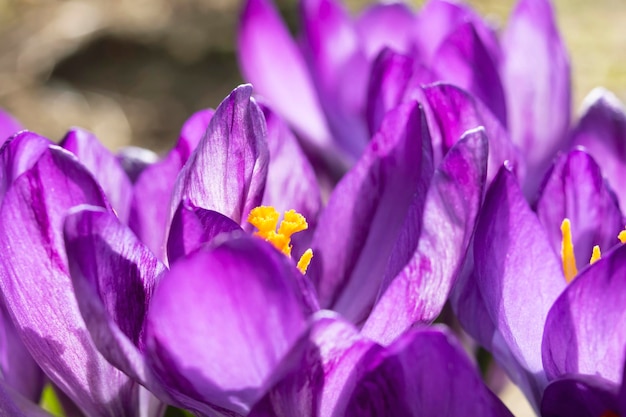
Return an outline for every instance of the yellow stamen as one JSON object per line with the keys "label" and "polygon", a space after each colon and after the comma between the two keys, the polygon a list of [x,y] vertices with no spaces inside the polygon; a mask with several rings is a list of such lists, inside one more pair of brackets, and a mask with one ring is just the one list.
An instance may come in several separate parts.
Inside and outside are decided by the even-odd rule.
{"label": "yellow stamen", "polygon": [[622,244],[626,244],[626,230],[623,230],[619,233],[618,238]]}
{"label": "yellow stamen", "polygon": [[562,242],[561,254],[564,274],[567,283],[571,282],[573,278],[577,275],[577,270],[572,238],[570,219],[565,218],[561,224]]}
{"label": "yellow stamen", "polygon": [[267,240],[272,233],[275,234],[278,221],[280,215],[274,207],[268,206],[260,206],[252,209],[248,217],[248,222],[255,226],[258,230],[255,234]]}
{"label": "yellow stamen", "polygon": [[[283,220],[278,227],[278,231],[276,231],[278,223],[279,213],[274,207],[268,206],[260,206],[252,209],[248,217],[248,221],[259,230],[254,234],[267,241],[280,251],[287,256],[291,256],[292,247],[291,242],[291,238],[293,234],[307,229],[308,225],[304,216],[294,210],[290,210],[285,212]],[[298,268],[304,275],[313,256],[312,250],[308,249],[301,257],[297,264]]]}
{"label": "yellow stamen", "polygon": [[305,274],[307,270],[311,260],[313,256],[313,251],[309,247],[304,253],[301,257],[297,264],[297,268],[299,269],[302,274]]}
{"label": "yellow stamen", "polygon": [[592,252],[592,255],[589,262],[590,265],[601,259],[601,253],[599,245],[594,245]]}

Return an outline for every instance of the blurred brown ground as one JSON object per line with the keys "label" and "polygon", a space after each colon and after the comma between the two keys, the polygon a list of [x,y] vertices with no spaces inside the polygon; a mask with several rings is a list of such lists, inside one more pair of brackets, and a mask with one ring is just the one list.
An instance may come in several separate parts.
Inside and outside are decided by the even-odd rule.
{"label": "blurred brown ground", "polygon": [[[60,139],[69,126],[81,126],[94,131],[112,150],[131,143],[161,151],[167,148],[176,140],[180,126],[191,113],[205,107],[214,107],[241,80],[234,57],[234,42],[239,2],[231,0],[0,0],[0,106],[9,110],[29,128],[56,140]],[[626,101],[626,4],[621,0],[555,0],[560,28],[571,52],[574,86],[574,109],[578,108],[584,96],[595,86],[602,85],[614,91],[621,99]],[[513,5],[513,0],[476,0],[469,2],[500,26],[504,25]],[[518,393],[513,388],[503,394],[518,416],[532,415]],[[279,2],[285,14],[294,16],[295,0],[283,0]],[[367,2],[363,0],[348,0],[349,8],[357,11]]]}
{"label": "blurred brown ground", "polygon": [[[163,151],[175,141],[180,125],[192,112],[205,107],[214,107],[241,80],[233,52],[239,2],[231,0],[21,0],[0,0],[0,105],[12,112],[29,128],[54,139],[60,139],[69,126],[82,126],[95,132],[109,147],[116,149],[130,143]],[[621,0],[556,0],[560,26],[571,51],[574,73],[574,108],[578,106],[585,94],[594,86],[603,85],[614,91],[622,100],[626,100],[626,36],[622,36],[626,15],[626,7]],[[513,0],[477,0],[470,2],[500,26],[504,24],[513,4]],[[295,0],[281,0],[280,5],[287,15],[294,14]],[[349,8],[359,10],[366,0],[348,0]]]}

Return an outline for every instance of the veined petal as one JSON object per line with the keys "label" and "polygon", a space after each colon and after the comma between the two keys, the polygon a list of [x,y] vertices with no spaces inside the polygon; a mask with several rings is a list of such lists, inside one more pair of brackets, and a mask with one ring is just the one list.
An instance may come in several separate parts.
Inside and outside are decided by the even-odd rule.
{"label": "veined petal", "polygon": [[247,0],[244,5],[238,33],[238,58],[245,79],[253,84],[258,92],[269,100],[272,106],[287,120],[304,139],[310,141],[318,148],[326,148],[331,145],[331,138],[324,115],[319,103],[313,82],[304,59],[287,29],[269,0]]}
{"label": "veined petal", "polygon": [[213,116],[214,112],[211,108],[194,113],[183,126],[176,146],[161,160],[147,167],[138,178],[134,186],[129,226],[139,237],[161,260],[165,260],[166,250],[167,229],[170,215],[170,204],[175,183],[182,168],[197,145],[205,135],[209,123]]}
{"label": "veined petal", "polygon": [[373,139],[361,159],[336,187],[321,217],[313,239],[313,248],[315,255],[309,272],[317,284],[321,304],[324,308],[330,306],[355,324],[366,318],[375,300],[388,262],[415,193],[423,195],[432,174],[432,157],[427,127],[421,107],[415,102],[405,104],[388,113],[379,132]]}
{"label": "veined petal", "polygon": [[181,259],[165,274],[152,299],[146,329],[146,344],[150,365],[164,388],[177,404],[205,415],[221,410],[228,414],[245,414],[260,397],[271,373],[306,328],[308,316],[314,311],[304,299],[308,297],[301,285],[305,278],[295,267],[289,259],[261,239],[244,235],[238,238],[231,238],[209,251],[203,250]]}
{"label": "veined petal", "polygon": [[578,271],[588,265],[594,245],[599,245],[602,250],[606,251],[619,243],[617,233],[624,228],[622,216],[614,194],[608,187],[604,179],[600,168],[591,156],[581,149],[576,149],[558,157],[545,181],[537,202],[537,215],[547,233],[549,241],[555,254],[560,254],[562,241],[561,223],[566,217],[571,221],[573,242]]}
{"label": "veined petal", "polygon": [[474,25],[468,22],[458,26],[443,42],[433,57],[432,68],[441,80],[454,84],[470,92],[484,103],[503,126],[507,126],[507,119],[505,97],[504,92],[496,64],[488,52]]}
{"label": "veined petal", "polygon": [[474,239],[474,259],[476,282],[488,313],[502,338],[501,344],[492,353],[530,400],[538,407],[541,392],[547,383],[541,360],[541,339],[548,311],[563,289],[566,283],[560,263],[550,246],[545,232],[527,203],[515,177],[504,165],[494,180],[487,194],[476,228]]}
{"label": "veined petal", "polygon": [[624,106],[614,94],[601,88],[596,88],[586,98],[583,104],[583,113],[572,134],[572,144],[583,146],[597,161],[601,161],[603,174],[617,194],[621,207],[626,209],[626,192],[623,188],[623,179],[626,174],[626,117]]}
{"label": "veined petal", "polygon": [[423,90],[442,136],[442,152],[444,156],[457,140],[467,131],[481,126],[485,127],[485,133],[489,143],[489,152],[487,176],[487,184],[491,183],[497,172],[506,160],[517,169],[521,162],[516,148],[510,141],[508,134],[501,123],[485,105],[460,88],[450,84],[442,83],[437,83],[424,87]]}
{"label": "veined petal", "polygon": [[238,223],[242,223],[251,209],[260,205],[265,186],[268,166],[268,153],[266,140],[267,132],[264,117],[259,107],[251,97],[252,89],[251,85],[243,85],[236,88],[219,106],[209,124],[206,134],[188,160],[177,178],[172,197],[170,209],[170,221],[182,199],[188,199],[194,206],[216,211],[229,217]]}
{"label": "veined petal", "polygon": [[494,394],[484,384],[477,370],[469,360],[462,346],[455,340],[454,336],[443,328],[412,329],[405,333],[392,345],[385,349],[363,357],[360,366],[363,370],[356,378],[355,389],[347,408],[352,416],[405,416],[409,417],[445,415],[450,416],[513,416]]}
{"label": "veined petal", "polygon": [[91,204],[109,208],[102,190],[83,166],[69,152],[52,145],[28,171],[16,179],[6,195],[0,211],[0,245],[2,249],[2,279],[0,285],[7,308],[25,345],[33,357],[50,379],[66,393],[88,416],[136,415],[136,386],[124,374],[110,365],[98,352],[92,342],[80,313],[69,275],[62,235],[62,221],[70,207],[81,204]]}
{"label": "veined petal", "polygon": [[72,128],[65,136],[59,145],[76,155],[81,163],[87,168],[102,187],[118,216],[123,223],[127,223],[129,215],[132,195],[132,185],[130,180],[121,166],[117,158],[107,149],[99,141],[93,134],[85,130],[77,128]]}
{"label": "veined petal", "polygon": [[563,147],[570,121],[571,92],[569,56],[557,28],[550,0],[520,0],[516,7],[502,37],[503,60],[501,70],[502,80],[506,93],[509,131],[513,142],[520,148],[527,159],[528,173],[524,186],[526,196],[533,197],[542,178],[555,153]]}
{"label": "veined petal", "polygon": [[170,229],[167,245],[168,252],[167,253],[170,265],[182,257],[191,253],[223,233],[229,233],[237,230],[242,231],[241,227],[231,219],[215,211],[194,207],[187,202],[182,201],[174,215]]}
{"label": "veined petal", "polygon": [[27,131],[24,131],[17,134],[5,141],[0,149],[0,202],[15,179],[34,165],[39,158],[48,148],[53,142],[35,133]]}
{"label": "veined petal", "polygon": [[572,373],[598,376],[617,384],[621,383],[623,368],[618,364],[624,364],[626,357],[624,349],[626,345],[626,312],[622,307],[626,301],[626,245],[620,245],[614,249],[579,274],[567,287],[551,308],[546,320],[542,346],[543,352],[543,366],[549,379]]}
{"label": "veined petal", "polygon": [[166,269],[128,228],[122,225],[114,215],[99,207],[87,206],[80,206],[71,210],[65,220],[64,237],[70,273],[79,308],[93,342],[105,358],[112,364],[143,384],[149,383],[142,354],[143,349],[141,337],[146,314],[158,276]]}
{"label": "veined petal", "polygon": [[267,181],[263,199],[263,205],[269,205],[275,207],[280,213],[293,209],[302,214],[307,220],[311,229],[315,227],[318,214],[321,208],[321,202],[320,191],[313,168],[300,147],[296,139],[288,127],[277,114],[272,111],[270,107],[263,105],[262,108],[267,125],[267,142],[270,156],[267,177]]}
{"label": "veined petal", "polygon": [[[364,335],[382,344],[388,344],[417,322],[432,322],[440,313],[451,289],[462,268],[475,225],[484,190],[488,150],[487,141],[483,128],[466,133],[448,153],[434,174],[422,210],[411,210],[391,256],[377,302],[362,331]],[[421,230],[415,230],[421,221]]]}
{"label": "veined petal", "polygon": [[594,376],[571,375],[551,382],[544,390],[541,407],[541,415],[545,417],[597,417],[608,411],[619,413],[618,398],[618,385]]}

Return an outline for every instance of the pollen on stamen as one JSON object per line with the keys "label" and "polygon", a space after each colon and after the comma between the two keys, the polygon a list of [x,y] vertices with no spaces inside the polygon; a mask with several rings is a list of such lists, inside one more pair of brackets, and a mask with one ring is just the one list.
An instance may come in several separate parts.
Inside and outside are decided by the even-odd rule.
{"label": "pollen on stamen", "polygon": [[[260,206],[252,209],[248,217],[248,222],[257,228],[258,230],[255,234],[272,244],[273,246],[290,258],[292,249],[291,240],[292,235],[296,233],[307,229],[308,225],[304,216],[294,210],[287,211],[284,215],[283,221],[278,225],[279,212],[273,207],[269,206]],[[308,249],[301,257],[297,264],[297,268],[305,275],[313,255],[312,249]]]}
{"label": "pollen on stamen", "polygon": [[623,230],[618,234],[618,238],[622,244],[626,244],[626,230]]}
{"label": "pollen on stamen", "polygon": [[258,229],[258,230],[255,234],[265,239],[268,239],[272,233],[275,234],[278,221],[280,215],[274,207],[268,206],[259,206],[250,211],[247,221]]}
{"label": "pollen on stamen", "polygon": [[562,262],[566,283],[570,283],[577,274],[576,260],[575,257],[572,239],[571,224],[569,219],[565,218],[562,222],[561,227],[562,239],[561,252]]}

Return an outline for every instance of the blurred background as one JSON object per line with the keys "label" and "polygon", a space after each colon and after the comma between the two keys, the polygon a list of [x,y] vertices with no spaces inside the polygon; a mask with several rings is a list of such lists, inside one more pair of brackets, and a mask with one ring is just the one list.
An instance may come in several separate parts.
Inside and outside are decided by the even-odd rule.
{"label": "blurred background", "polygon": [[[239,0],[0,0],[0,105],[14,114],[28,128],[55,140],[60,139],[69,126],[80,126],[91,130],[113,150],[130,143],[160,151],[165,150],[176,140],[180,126],[191,113],[204,107],[214,107],[241,79],[237,69],[234,51]],[[602,85],[614,91],[622,100],[626,100],[626,38],[623,34],[626,11],[622,0],[555,0],[560,27],[571,52],[574,84],[574,109],[578,108],[583,97],[593,86]],[[477,0],[469,2],[501,28],[513,7],[514,0]],[[296,0],[281,0],[277,3],[286,16],[295,17]],[[348,7],[356,12],[367,3],[363,0],[348,0]]]}

